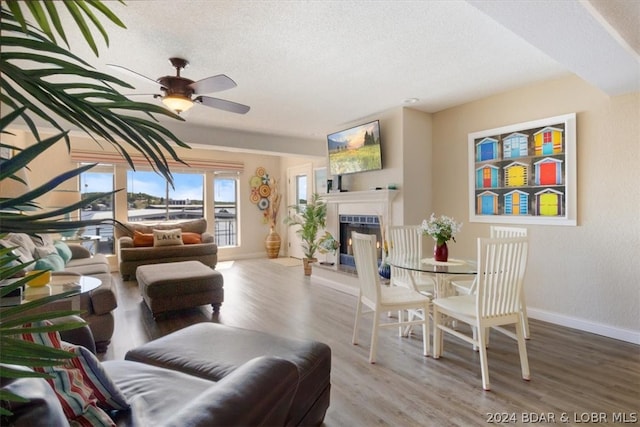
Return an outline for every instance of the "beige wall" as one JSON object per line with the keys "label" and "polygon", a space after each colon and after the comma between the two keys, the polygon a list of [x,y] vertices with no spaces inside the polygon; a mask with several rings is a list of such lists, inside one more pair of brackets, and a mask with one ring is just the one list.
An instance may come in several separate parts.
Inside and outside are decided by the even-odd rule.
{"label": "beige wall", "polygon": [[392,218],[395,224],[415,224],[421,222],[426,212],[430,210],[432,201],[431,186],[431,155],[432,119],[431,115],[411,109],[400,107],[361,119],[346,126],[354,126],[373,120],[380,120],[382,157],[383,169],[381,170],[342,176],[343,187],[349,191],[363,191],[378,187],[385,188],[394,184],[400,191],[393,202]]}
{"label": "beige wall", "polygon": [[[240,230],[239,240],[242,246],[233,248],[221,248],[219,254],[221,260],[266,256],[263,239],[255,236],[267,236],[269,230],[268,225],[263,222],[262,211],[255,205],[249,202],[250,188],[249,181],[259,166],[265,167],[267,171],[277,177],[281,175],[281,157],[274,155],[243,153],[194,148],[190,150],[178,149],[178,154],[190,158],[210,158],[222,160],[240,160],[244,162],[244,172],[238,175],[239,185],[240,210],[239,214]],[[64,142],[60,141],[47,150],[44,155],[40,156],[30,163],[29,179],[32,189],[61,173],[76,168],[76,163],[71,160]],[[91,148],[95,150],[101,150],[94,140],[82,135],[71,135],[71,145],[75,148]],[[11,130],[16,135],[11,142],[19,146],[27,146],[35,142],[30,133],[18,129]],[[126,193],[122,191],[116,195],[117,199],[116,205],[122,207],[116,211],[116,218],[126,222]],[[126,165],[117,165],[116,170],[116,188],[124,188],[126,184]],[[71,180],[66,182],[58,188],[71,189],[79,189],[77,180]],[[107,142],[102,145],[106,151],[113,151]],[[207,181],[213,179],[213,174],[207,173]],[[214,230],[210,221],[210,231]],[[50,136],[44,131],[43,136]]]}
{"label": "beige wall", "polygon": [[[67,147],[62,138],[42,154],[29,163],[29,168],[27,174],[31,189],[50,180],[59,174],[77,167],[75,163],[71,162],[67,152]],[[35,143],[36,140],[30,132],[19,129],[13,129],[9,131],[14,135],[3,136],[3,140],[18,147],[25,148]],[[70,180],[63,183],[57,188],[64,190],[78,190],[77,182]],[[48,197],[45,195],[38,198],[37,202],[44,208],[47,204]],[[42,133],[41,138],[45,139],[55,134]]]}
{"label": "beige wall", "polygon": [[[464,223],[462,231],[450,248],[453,257],[475,257],[475,238],[488,235],[489,224],[468,223],[468,193],[467,134],[472,132],[574,112],[577,112],[578,212],[578,227],[528,225],[531,234],[530,261],[526,284],[526,295],[532,317],[640,343],[640,205],[637,171],[640,166],[640,93],[611,99],[575,76],[538,84],[446,110],[432,115],[401,107],[369,118],[381,120],[384,170],[344,177],[342,184],[352,192],[395,183],[401,191],[392,208],[395,223],[418,223],[432,212],[449,215]],[[249,180],[258,166],[263,166],[285,183],[287,167],[312,162],[314,167],[326,167],[326,157],[316,149],[304,154],[287,156],[195,149],[189,155],[215,156],[226,159],[243,159],[246,171],[240,176],[241,226],[242,248],[221,250],[221,260],[265,256],[264,243],[269,228],[261,221],[261,211],[248,202]],[[47,158],[33,164],[32,184],[74,166],[66,157],[66,149],[61,142]],[[185,141],[193,145],[204,142],[193,136]],[[280,224],[280,232],[286,245],[286,230]]]}
{"label": "beige wall", "polygon": [[409,109],[403,109],[403,125],[401,138],[403,150],[402,155],[402,180],[403,190],[398,197],[403,201],[403,211],[400,224],[419,224],[432,210],[434,189],[432,184],[433,180],[432,142],[433,138],[432,115]]}
{"label": "beige wall", "polygon": [[578,226],[528,226],[530,233],[530,258],[525,287],[530,313],[533,317],[640,343],[640,193],[637,175],[640,165],[640,93],[611,98],[575,76],[538,84],[446,110],[433,115],[433,207],[438,214],[446,214],[464,222],[463,230],[449,251],[456,257],[475,257],[475,238],[488,235],[489,224],[468,224],[467,133],[574,112],[577,112],[577,160]]}

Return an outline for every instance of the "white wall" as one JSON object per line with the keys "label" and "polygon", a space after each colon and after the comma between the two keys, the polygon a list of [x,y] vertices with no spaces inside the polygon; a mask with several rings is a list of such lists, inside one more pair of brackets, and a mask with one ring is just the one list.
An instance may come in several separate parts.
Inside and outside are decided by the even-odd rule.
{"label": "white wall", "polygon": [[531,317],[537,318],[634,342],[640,343],[640,193],[637,174],[640,167],[640,93],[611,98],[575,76],[534,85],[446,110],[433,115],[433,181],[434,209],[439,214],[446,214],[464,222],[462,232],[449,249],[454,257],[475,257],[475,238],[488,234],[488,224],[468,224],[467,133],[574,112],[577,113],[578,226],[530,226],[530,256],[526,284],[526,295]]}

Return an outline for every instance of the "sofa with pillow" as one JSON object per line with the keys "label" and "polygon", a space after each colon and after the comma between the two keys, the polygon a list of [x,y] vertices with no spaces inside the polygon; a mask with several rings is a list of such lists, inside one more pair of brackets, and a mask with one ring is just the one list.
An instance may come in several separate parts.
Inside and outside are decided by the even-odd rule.
{"label": "sofa with pillow", "polygon": [[100,279],[103,283],[97,289],[80,295],[80,308],[83,312],[82,317],[88,322],[96,342],[96,346],[99,352],[105,352],[109,344],[114,331],[114,317],[112,312],[117,306],[117,296],[115,284],[113,283],[107,258],[102,254],[91,255],[90,250],[79,244],[67,244],[61,241],[54,241],[50,234],[37,234],[32,236],[21,233],[9,233],[0,243],[4,247],[14,247],[20,257],[20,262],[24,263],[33,262],[25,270],[49,270],[54,273],[59,272],[72,273],[90,276]]}
{"label": "sofa with pillow", "polygon": [[[46,424],[59,426],[80,425],[157,426],[265,426],[320,425],[329,402],[323,407],[322,418],[312,423],[296,423],[291,420],[290,413],[299,387],[300,375],[296,361],[268,352],[238,364],[231,358],[228,363],[211,364],[200,368],[220,372],[217,379],[208,378],[195,371],[181,370],[128,360],[99,362],[92,353],[90,332],[86,327],[75,330],[56,333],[24,335],[23,339],[39,342],[50,346],[69,349],[78,356],[59,367],[45,368],[54,376],[49,381],[41,378],[0,379],[2,391],[15,393],[27,398],[26,402],[1,402],[2,407],[13,412],[12,416],[0,419],[0,425],[30,426]],[[69,393],[70,383],[69,379],[75,379],[73,393]],[[242,343],[236,343],[237,350],[242,350]],[[202,338],[215,341],[215,336]],[[77,344],[71,346],[60,339]]]}
{"label": "sofa with pillow", "polygon": [[141,223],[131,222],[116,226],[115,230],[119,251],[119,267],[123,280],[131,280],[135,278],[137,267],[142,265],[196,260],[212,268],[216,266],[218,248],[211,233],[207,232],[207,223],[205,219],[197,219],[179,222]]}

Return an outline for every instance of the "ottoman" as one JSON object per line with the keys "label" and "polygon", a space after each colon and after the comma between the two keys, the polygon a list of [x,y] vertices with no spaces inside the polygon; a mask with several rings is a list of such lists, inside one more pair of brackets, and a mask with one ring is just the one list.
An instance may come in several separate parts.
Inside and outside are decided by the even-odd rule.
{"label": "ottoman", "polygon": [[223,275],[198,261],[184,261],[180,262],[164,263],[139,266],[136,271],[136,276],[139,288],[145,302],[155,317],[160,313],[175,310],[194,307],[207,304],[212,304],[214,313],[218,313],[223,299]]}
{"label": "ottoman", "polygon": [[214,323],[198,323],[147,343],[130,351],[125,355],[125,359],[179,371],[213,381],[218,381],[251,359],[261,356],[275,356],[291,362],[298,368],[299,382],[286,422],[286,426],[316,426],[322,423],[330,402],[331,349],[328,345],[316,341],[292,339],[257,331],[236,328]]}

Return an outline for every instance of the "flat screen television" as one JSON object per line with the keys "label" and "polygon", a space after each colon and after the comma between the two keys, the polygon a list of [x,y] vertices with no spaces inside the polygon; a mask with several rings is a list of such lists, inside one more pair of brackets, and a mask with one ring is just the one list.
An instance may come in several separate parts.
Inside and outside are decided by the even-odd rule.
{"label": "flat screen television", "polygon": [[339,176],[346,174],[382,169],[381,141],[380,136],[380,129],[379,120],[367,123],[327,135],[328,146],[329,166],[330,174]]}

